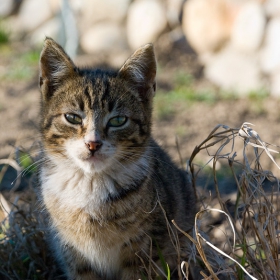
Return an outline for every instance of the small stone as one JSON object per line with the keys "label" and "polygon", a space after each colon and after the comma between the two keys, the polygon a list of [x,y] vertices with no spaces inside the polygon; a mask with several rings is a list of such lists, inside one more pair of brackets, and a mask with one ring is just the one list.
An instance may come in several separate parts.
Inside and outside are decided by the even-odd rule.
{"label": "small stone", "polygon": [[[55,0],[48,0],[48,1],[50,8],[51,9],[53,14],[59,13],[62,5],[62,2],[65,1],[65,0],[59,0],[61,1]],[[66,0],[66,1],[70,1],[68,0]]]}
{"label": "small stone", "polygon": [[[80,17],[81,23],[81,27],[84,28],[92,27],[95,23],[105,21],[122,22],[126,16],[129,5],[132,0],[101,0],[103,1],[97,0],[82,0],[83,3],[80,8],[81,18]],[[72,1],[72,5],[74,8],[74,2],[73,0]],[[75,1],[76,3],[81,1]]]}
{"label": "small stone", "polygon": [[167,0],[167,10],[166,8],[167,14],[167,18],[168,22],[171,27],[175,27],[179,25],[180,23],[180,18],[184,1],[185,0]]}
{"label": "small stone", "polygon": [[154,42],[164,30],[167,24],[166,14],[161,0],[137,0],[131,4],[128,12],[127,25],[127,36],[128,42],[131,48],[135,49],[139,47],[144,44]]}
{"label": "small stone", "polygon": [[238,51],[230,45],[229,45],[219,52],[211,56],[211,57],[206,64],[204,72],[206,78],[215,84],[223,89],[228,91],[232,91],[240,95],[247,94],[251,91],[262,89],[266,87],[265,81],[263,80],[258,62],[258,57],[255,53],[249,54],[245,54]]}
{"label": "small stone", "polygon": [[275,72],[276,70],[280,70],[280,38],[279,34],[280,30],[280,18],[274,18],[269,21],[266,31],[264,46],[260,57],[261,67],[264,72],[269,73]]}
{"label": "small stone", "polygon": [[232,31],[231,36],[232,43],[234,47],[241,51],[249,52],[256,51],[259,47],[263,39],[266,21],[265,15],[264,15],[262,6],[258,3],[254,1],[249,1],[242,6],[234,22]]}
{"label": "small stone", "polygon": [[264,9],[268,17],[271,17],[280,16],[280,1],[278,0],[266,0],[264,4]]}
{"label": "small stone", "polygon": [[183,11],[183,18],[182,27],[185,35],[188,41],[197,53],[213,52],[221,48],[228,39],[229,39],[230,35],[232,20],[230,6],[228,2],[224,0],[189,0],[184,4]]}
{"label": "small stone", "polygon": [[18,22],[20,23],[19,28],[20,26],[21,31],[25,31],[29,32],[34,30],[46,21],[52,17],[52,11],[49,5],[48,1],[42,0],[25,0],[21,5],[18,17]]}
{"label": "small stone", "polygon": [[56,17],[49,20],[29,35],[30,37],[30,41],[31,43],[36,45],[38,44],[42,44],[42,43],[46,37],[50,37],[54,39],[54,40],[58,40],[59,28],[59,27],[61,24],[60,19]]}
{"label": "small stone", "polygon": [[0,1],[0,17],[5,17],[9,16],[12,12],[14,7],[14,0],[4,0]]}
{"label": "small stone", "polygon": [[106,22],[108,23],[103,23],[97,24],[92,27],[83,34],[81,38],[81,46],[83,50],[87,53],[92,54],[100,53],[100,52],[104,53],[112,51],[116,51],[125,48],[126,46],[125,32],[122,28],[114,23]]}

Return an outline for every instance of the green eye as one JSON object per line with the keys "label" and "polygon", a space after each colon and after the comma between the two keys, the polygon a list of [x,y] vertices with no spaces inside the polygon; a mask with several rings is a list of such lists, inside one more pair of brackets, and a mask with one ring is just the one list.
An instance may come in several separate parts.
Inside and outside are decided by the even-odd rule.
{"label": "green eye", "polygon": [[119,127],[125,124],[127,120],[127,117],[123,116],[119,116],[111,118],[108,122],[108,126],[111,127]]}
{"label": "green eye", "polygon": [[82,120],[81,117],[75,114],[68,113],[64,115],[66,116],[65,117],[68,122],[72,124],[76,124],[78,125],[82,124]]}

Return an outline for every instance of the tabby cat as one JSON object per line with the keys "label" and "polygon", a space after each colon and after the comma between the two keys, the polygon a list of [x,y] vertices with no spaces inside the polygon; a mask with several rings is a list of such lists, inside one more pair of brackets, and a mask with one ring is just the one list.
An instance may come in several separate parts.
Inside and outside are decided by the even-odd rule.
{"label": "tabby cat", "polygon": [[[78,69],[62,48],[52,39],[46,38],[40,59],[41,119],[41,129],[44,163],[40,171],[40,177],[43,203],[50,217],[50,235],[57,259],[68,279],[76,279],[128,280],[154,278],[158,275],[162,277],[166,267],[162,267],[162,256],[168,265],[174,278],[178,277],[180,261],[185,260],[189,242],[187,238],[174,232],[174,226],[170,224],[173,219],[184,231],[190,231],[193,225],[195,209],[195,196],[186,173],[175,166],[169,157],[151,137],[152,100],[155,93],[156,64],[153,46],[148,44],[138,49],[117,72],[97,69]],[[178,240],[181,250],[176,249]]]}

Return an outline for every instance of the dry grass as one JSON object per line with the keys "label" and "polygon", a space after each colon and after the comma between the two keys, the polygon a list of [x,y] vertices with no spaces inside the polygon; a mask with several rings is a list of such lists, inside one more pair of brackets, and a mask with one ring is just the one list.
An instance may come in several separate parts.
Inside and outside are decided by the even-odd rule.
{"label": "dry grass", "polygon": [[[212,209],[211,199],[200,199],[201,211],[197,213],[194,231],[194,237],[189,236],[196,248],[196,256],[191,256],[202,264],[199,269],[204,279],[280,279],[279,244],[279,221],[280,216],[279,191],[279,180],[270,172],[262,169],[261,157],[267,156],[277,165],[270,153],[278,152],[269,148],[269,144],[263,142],[257,132],[251,129],[248,123],[244,123],[240,129],[233,129],[219,124],[201,144],[195,148],[189,161],[189,166],[192,176],[194,186],[196,189],[196,179],[204,167],[199,167],[194,163],[197,155],[206,152],[209,157],[208,164],[212,163],[212,174],[215,185],[216,197],[216,209]],[[220,194],[219,182],[217,174],[219,163],[226,161],[238,188],[235,198],[231,198],[234,208],[228,206],[228,201]],[[216,240],[209,227],[213,217],[218,210],[224,217],[220,226],[224,242]],[[239,152],[242,156],[238,158],[235,149],[235,141],[244,141],[244,150]],[[269,191],[264,191],[264,183],[271,182]]]}
{"label": "dry grass", "polygon": [[[196,263],[196,270],[201,274],[194,279],[280,279],[279,248],[279,181],[271,172],[262,169],[261,157],[268,156],[274,161],[271,154],[276,151],[269,148],[268,144],[262,141],[256,132],[250,128],[248,124],[244,124],[240,129],[234,129],[221,125],[217,126],[202,143],[195,148],[188,163],[194,187],[197,193],[202,210],[197,214],[193,237],[186,234],[192,241],[191,263],[178,264],[182,267],[182,272],[185,276],[187,266]],[[34,189],[28,191],[30,199],[25,198],[23,204],[17,200],[11,205],[1,196],[2,216],[3,220],[0,228],[0,279],[58,279],[55,265],[46,244],[45,218],[34,204]],[[235,196],[231,196],[231,201],[220,192],[218,172],[221,164],[226,164],[233,177],[238,190]],[[211,173],[215,186],[215,194],[203,193],[195,184],[202,171],[211,164],[212,166]],[[198,155],[204,152],[210,160],[203,167],[199,166],[195,163]],[[220,221],[220,234],[217,238],[217,227],[210,224],[218,217]],[[235,153],[236,141],[244,141],[244,149]],[[272,182],[269,191],[264,191],[264,185],[268,181]]]}
{"label": "dry grass", "polygon": [[13,184],[11,191],[6,191],[0,192],[0,215],[1,219],[0,228],[0,280],[13,279],[59,279],[53,257],[48,249],[47,243],[46,224],[46,218],[40,210],[37,198],[36,190],[35,175],[29,178],[30,187],[26,186],[24,191],[18,192],[16,191],[21,179],[21,175],[26,173],[26,170],[30,170],[30,167],[22,168],[16,160],[10,159],[1,160],[0,164],[5,164],[0,173],[0,183],[8,166],[13,167],[18,173],[17,178],[12,182]]}

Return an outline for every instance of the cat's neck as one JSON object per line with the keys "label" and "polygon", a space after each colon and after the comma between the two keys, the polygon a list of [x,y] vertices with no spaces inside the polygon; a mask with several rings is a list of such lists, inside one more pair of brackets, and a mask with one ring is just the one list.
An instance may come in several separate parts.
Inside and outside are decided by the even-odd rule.
{"label": "cat's neck", "polygon": [[42,167],[41,172],[41,179],[44,185],[43,192],[43,197],[57,198],[61,201],[62,199],[65,207],[86,208],[90,205],[94,205],[97,210],[105,201],[119,197],[124,194],[124,193],[139,187],[143,181],[150,174],[151,148],[147,147],[144,153],[135,161],[129,161],[120,165],[111,166],[111,167],[101,172],[92,173],[88,173],[74,165],[71,165],[69,161],[63,163],[63,161],[55,160],[50,159],[49,163]]}

